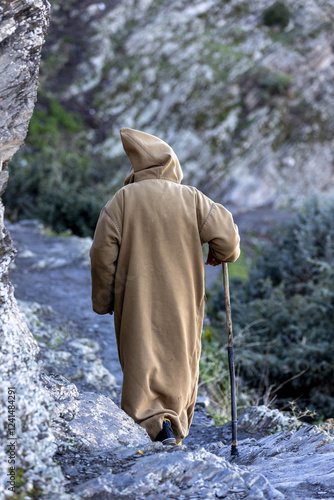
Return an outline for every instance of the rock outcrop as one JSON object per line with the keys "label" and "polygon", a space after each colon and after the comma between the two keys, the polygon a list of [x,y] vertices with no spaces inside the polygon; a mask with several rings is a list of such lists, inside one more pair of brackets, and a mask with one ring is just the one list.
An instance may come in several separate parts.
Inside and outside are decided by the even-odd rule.
{"label": "rock outcrop", "polygon": [[[239,457],[230,457],[231,423],[221,427],[208,426],[207,419],[198,419],[199,408],[196,409],[194,427],[201,427],[199,442],[164,448],[160,443],[152,443],[146,433],[108,398],[94,393],[84,392],[77,396],[61,398],[53,424],[59,445],[57,455],[68,481],[68,489],[81,498],[126,498],[141,499],[186,498],[271,499],[309,500],[319,498],[334,498],[334,473],[330,465],[334,458],[334,436],[323,428],[306,425],[295,418],[265,407],[251,407],[245,410],[239,419]],[[66,407],[70,408],[71,418],[67,416]],[[53,394],[55,400],[59,399],[55,390]],[[63,385],[61,380],[57,389]]]}
{"label": "rock outcrop", "polygon": [[[55,24],[51,28],[45,71],[44,87],[65,106],[83,113],[88,127],[85,136],[102,156],[117,161],[123,153],[118,130],[124,126],[138,128],[162,137],[175,148],[185,172],[184,182],[194,184],[211,197],[221,200],[234,210],[247,210],[261,206],[298,204],[314,193],[333,194],[333,138],[334,124],[330,111],[334,104],[333,2],[314,0],[287,2],[291,19],[286,27],[264,25],[262,18],[264,10],[273,3],[267,0],[242,1],[196,0],[190,3],[186,0],[124,0],[120,2],[82,2],[76,0],[67,7],[55,0]],[[110,175],[115,185],[124,179],[126,167],[123,172],[118,169]],[[55,67],[51,63],[60,47],[62,54]]]}
{"label": "rock outcrop", "polygon": [[[1,368],[0,399],[0,438],[1,442],[0,455],[0,497],[27,494],[33,497],[42,493],[59,491],[62,495],[64,478],[59,467],[52,459],[56,447],[50,425],[50,413],[54,401],[42,390],[42,384],[38,379],[40,368],[36,358],[39,348],[19,312],[8,277],[8,268],[14,257],[15,253],[9,234],[4,225],[4,207],[0,200],[0,364]],[[20,0],[10,1],[0,1],[0,41],[1,45],[0,66],[1,73],[0,92],[0,194],[4,193],[8,178],[7,165],[11,158],[24,141],[36,98],[41,50],[49,20],[50,5],[47,0]]]}
{"label": "rock outcrop", "polygon": [[[257,472],[253,473],[246,469],[230,463],[227,459],[210,452],[199,446],[188,447],[184,445],[166,448],[160,443],[152,443],[146,432],[113,403],[109,398],[86,392],[80,394],[75,401],[72,396],[64,402],[62,389],[61,405],[53,424],[57,429],[57,440],[59,444],[59,450],[56,456],[61,463],[71,489],[80,498],[147,498],[151,499],[176,498],[220,498],[239,499],[246,498],[256,500],[260,498],[276,500],[283,499],[283,495],[271,485],[265,477]],[[72,410],[72,420],[64,419],[66,402]],[[226,445],[223,447],[226,453],[230,447]],[[53,396],[57,401],[57,394],[53,390]],[[94,476],[87,481],[89,474]],[[59,380],[58,387],[63,384]]]}
{"label": "rock outcrop", "polygon": [[[285,495],[286,499],[303,500],[309,500],[319,498],[334,498],[334,471],[327,466],[334,460],[334,449],[333,428],[327,425],[319,426],[306,425],[295,418],[289,418],[277,410],[270,410],[263,406],[248,408],[240,418],[238,422],[239,430],[244,437],[240,443],[240,456],[235,459],[234,464],[247,466],[248,470],[265,476],[275,488]],[[228,450],[218,443],[204,446],[209,451],[228,460]],[[222,433],[222,438],[227,437],[228,425]],[[249,435],[245,440],[245,432]]]}

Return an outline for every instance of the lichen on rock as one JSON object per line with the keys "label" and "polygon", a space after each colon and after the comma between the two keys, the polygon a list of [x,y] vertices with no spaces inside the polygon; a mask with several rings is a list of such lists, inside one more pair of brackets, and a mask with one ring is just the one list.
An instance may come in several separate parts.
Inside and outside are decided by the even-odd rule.
{"label": "lichen on rock", "polygon": [[276,409],[270,409],[266,406],[263,405],[259,406],[253,406],[246,409],[241,415],[238,422],[239,428],[251,433],[263,433],[267,432],[274,433],[281,431],[296,431],[305,424],[294,416],[282,412]]}

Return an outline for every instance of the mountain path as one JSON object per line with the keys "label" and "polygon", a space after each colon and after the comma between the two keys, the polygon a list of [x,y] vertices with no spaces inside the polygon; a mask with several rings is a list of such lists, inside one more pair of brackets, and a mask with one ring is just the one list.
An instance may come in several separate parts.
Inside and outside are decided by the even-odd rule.
{"label": "mountain path", "polygon": [[[104,366],[116,378],[116,386],[95,391],[96,397],[107,396],[120,406],[122,374],[118,358],[113,319],[110,315],[100,316],[94,313],[91,306],[89,252],[91,240],[74,237],[48,236],[39,221],[23,221],[14,224],[6,223],[18,252],[10,271],[10,279],[14,286],[17,299],[26,302],[51,306],[54,312],[44,316],[43,321],[50,322],[52,328],[67,326],[72,341],[85,337],[100,345],[99,356]],[[323,462],[334,456],[334,445],[321,440],[316,449],[323,447],[316,457],[313,446],[311,452],[297,447],[305,442],[308,446],[309,429],[305,429],[293,449],[281,444],[294,439],[294,434],[288,433],[275,434],[274,453],[267,444],[268,428],[249,431],[246,425],[239,428],[239,446],[242,450],[242,457],[234,458],[229,455],[231,440],[231,423],[217,427],[201,403],[196,405],[194,418],[189,435],[183,442],[189,450],[203,448],[240,466],[246,466],[254,472],[261,473],[270,480],[271,485],[289,498],[297,499],[334,498],[334,486],[331,471],[323,475],[324,480],[322,485]],[[57,457],[68,480],[68,491],[74,491],[86,482],[103,475],[111,459],[109,454],[94,455],[90,452],[76,453],[69,451]],[[276,221],[285,222],[289,217],[289,213],[264,211],[236,216],[235,220],[238,225],[243,246],[254,244],[254,232],[257,239],[267,239]],[[294,475],[292,467],[300,467],[304,460],[306,469],[315,470],[316,477],[305,480]],[[205,266],[207,286],[211,287],[221,269]],[[114,457],[113,470],[125,470],[132,467],[136,460],[128,458],[116,463]],[[86,394],[93,389],[85,384],[85,380],[75,381],[81,393]],[[72,356],[77,355],[74,349]]]}

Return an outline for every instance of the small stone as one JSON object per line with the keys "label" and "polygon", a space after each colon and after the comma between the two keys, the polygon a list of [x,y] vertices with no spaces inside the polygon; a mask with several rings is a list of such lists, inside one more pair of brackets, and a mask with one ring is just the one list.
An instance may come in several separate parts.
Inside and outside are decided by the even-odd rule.
{"label": "small stone", "polygon": [[196,405],[200,406],[204,408],[205,408],[209,407],[210,403],[210,401],[209,397],[205,396],[203,396],[199,395],[196,400]]}

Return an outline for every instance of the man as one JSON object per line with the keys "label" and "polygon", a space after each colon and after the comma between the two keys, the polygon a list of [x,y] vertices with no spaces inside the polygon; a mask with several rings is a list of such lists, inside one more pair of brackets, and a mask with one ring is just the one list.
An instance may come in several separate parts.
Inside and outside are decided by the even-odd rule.
{"label": "man", "polygon": [[152,440],[179,444],[188,434],[192,420],[197,393],[198,376],[205,294],[202,245],[208,241],[210,250],[207,263],[217,265],[222,262],[234,262],[240,254],[238,229],[230,212],[221,205],[214,202],[195,188],[180,184],[183,174],[177,157],[171,147],[155,136],[124,127],[120,132],[124,149],[130,160],[131,167],[122,187],[101,211],[90,252],[91,264],[93,310],[99,314],[114,313],[114,319],[119,358],[123,373],[123,382],[121,408],[138,423],[145,428]]}

